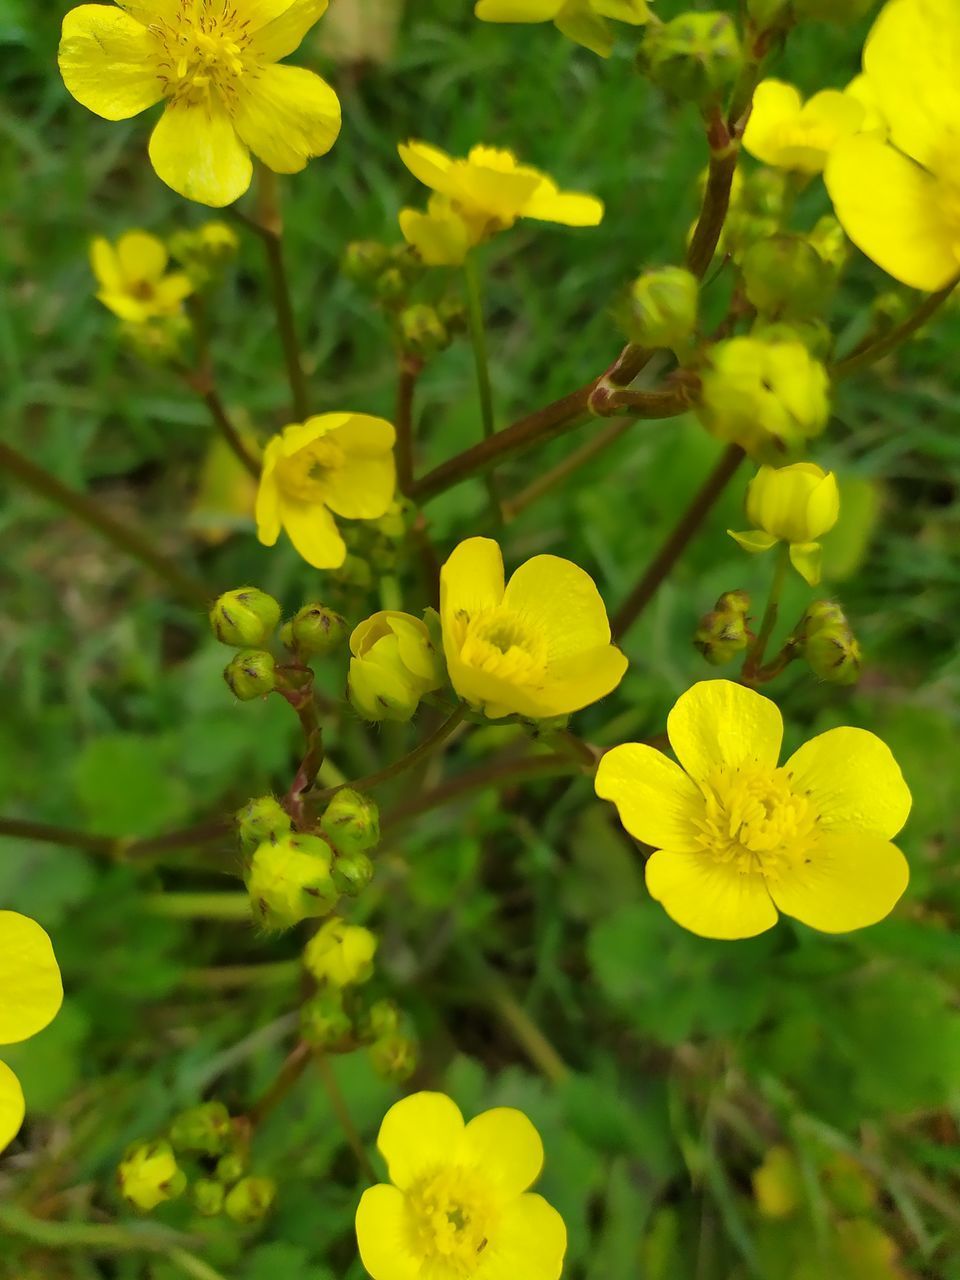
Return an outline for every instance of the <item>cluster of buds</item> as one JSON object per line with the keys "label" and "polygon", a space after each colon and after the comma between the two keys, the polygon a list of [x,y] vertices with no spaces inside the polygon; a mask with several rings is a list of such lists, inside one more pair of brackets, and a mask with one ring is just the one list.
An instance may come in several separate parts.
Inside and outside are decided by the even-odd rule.
{"label": "cluster of buds", "polygon": [[640,68],[671,102],[695,102],[703,108],[707,108],[723,99],[739,74],[743,57],[736,25],[730,15],[722,12],[685,12],[666,22],[651,23],[646,27],[639,57]]}
{"label": "cluster of buds", "polygon": [[747,648],[753,637],[749,628],[751,599],[748,593],[742,590],[734,590],[723,593],[716,602],[713,609],[701,618],[694,636],[694,645],[710,665],[720,666],[730,661]]}
{"label": "cluster of buds", "polygon": [[423,262],[408,244],[387,245],[377,240],[351,242],[347,247],[342,262],[344,274],[367,291],[389,315],[397,347],[406,357],[419,361],[428,360],[447,348],[455,337],[466,330],[466,314],[462,300],[454,294],[445,295],[435,302],[414,301],[413,293],[425,275]]}
{"label": "cluster of buds", "polygon": [[843,686],[857,683],[862,669],[862,655],[859,643],[842,608],[833,601],[822,600],[812,603],[806,610],[796,633],[796,641],[802,655],[815,675],[824,682]]}
{"label": "cluster of buds", "polygon": [[423,620],[399,611],[380,611],[358,625],[350,636],[351,656],[348,679],[348,696],[353,707],[362,718],[375,722],[387,720],[405,722],[411,719],[423,698],[441,687],[445,680],[439,636],[439,620],[434,610],[427,610]]}
{"label": "cluster of buds", "polygon": [[240,246],[239,237],[230,225],[221,221],[210,221],[195,229],[183,230],[171,236],[168,246],[172,257],[179,263],[197,291],[208,289],[220,283],[227,268],[236,257]]}

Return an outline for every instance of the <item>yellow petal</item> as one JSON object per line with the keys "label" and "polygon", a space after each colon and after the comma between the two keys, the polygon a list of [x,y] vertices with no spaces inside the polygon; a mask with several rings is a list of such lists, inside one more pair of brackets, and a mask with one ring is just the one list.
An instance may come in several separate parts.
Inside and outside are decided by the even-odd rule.
{"label": "yellow petal", "polygon": [[362,457],[350,457],[344,467],[335,471],[324,485],[324,501],[334,513],[348,519],[378,519],[386,513],[393,501],[396,485],[396,470],[392,453],[384,456]]}
{"label": "yellow petal", "polygon": [[651,16],[646,0],[592,0],[592,6],[598,14],[633,25],[641,25],[647,22]]}
{"label": "yellow petal", "polygon": [[347,420],[338,427],[334,428],[337,432],[336,441],[350,458],[365,458],[390,455],[396,440],[396,429],[387,419],[360,413],[347,414]]}
{"label": "yellow petal", "polygon": [[451,171],[451,194],[468,210],[495,218],[503,225],[509,225],[518,216],[537,190],[543,177],[536,169],[518,165],[512,153],[492,148],[480,146],[472,148],[467,161],[458,162]]}
{"label": "yellow petal", "polygon": [[621,823],[636,839],[652,847],[694,852],[700,847],[695,821],[704,814],[703,795],[684,771],[661,752],[645,744],[623,744],[605,753],[599,764],[595,781],[596,795],[616,804]]}
{"label": "yellow petal", "polygon": [[901,851],[894,845],[872,834],[837,834],[825,836],[802,864],[769,884],[773,900],[781,911],[820,931],[831,933],[847,932],[874,924],[890,913],[906,889],[909,879],[909,867]]}
{"label": "yellow petal", "polygon": [[0,1044],[17,1043],[35,1035],[52,1021],[62,1004],[63,991],[60,973],[49,937],[43,928],[32,919],[12,911],[0,911]]}
{"label": "yellow petal", "polygon": [[532,719],[547,719],[562,713],[552,709],[552,704],[548,705],[533,686],[520,686],[492,673],[463,663],[454,645],[450,644],[445,629],[444,642],[448,673],[454,689],[460,697],[491,719],[498,719],[512,713]]}
{"label": "yellow petal", "polygon": [[732,537],[742,549],[751,554],[757,554],[766,552],[776,545],[779,540],[774,536],[759,530],[753,530],[737,532],[732,530],[727,530],[728,535]]}
{"label": "yellow petal", "polygon": [[130,231],[121,236],[116,245],[116,253],[124,279],[129,282],[143,281],[154,282],[162,276],[168,261],[168,253],[163,242],[151,234],[140,231]]}
{"label": "yellow petal", "polygon": [[149,152],[154,168],[161,180],[185,198],[213,207],[223,207],[238,199],[249,187],[252,174],[252,164],[249,154],[225,112],[216,104],[195,106],[180,103],[168,104],[150,139]]}
{"label": "yellow petal", "polygon": [[789,548],[789,558],[792,565],[808,585],[812,587],[818,585],[821,579],[822,548],[820,542],[792,543]]}
{"label": "yellow petal", "polygon": [[592,195],[574,192],[561,192],[551,180],[545,179],[521,210],[521,216],[574,227],[590,227],[598,225],[602,220],[605,212],[603,202]]}
{"label": "yellow petal", "polygon": [[567,1243],[566,1227],[559,1213],[539,1195],[525,1194],[505,1206],[498,1220],[496,1229],[483,1253],[482,1260],[473,1274],[473,1280],[560,1280]]}
{"label": "yellow petal", "polygon": [[442,216],[430,212],[426,213],[407,207],[399,213],[399,225],[405,240],[414,248],[425,265],[432,266],[453,266],[463,264],[473,239],[466,224],[453,210]]}
{"label": "yellow petal", "polygon": [[503,598],[503,606],[520,614],[541,633],[547,645],[550,660],[565,658],[610,642],[610,628],[603,600],[593,580],[587,572],[572,562],[557,556],[544,554],[533,557],[515,571],[507,584]]}
{"label": "yellow petal", "polygon": [[237,133],[255,155],[275,173],[295,173],[301,171],[312,157],[325,155],[337,140],[341,125],[340,103],[336,93],[322,78],[311,71],[292,66],[267,66],[262,69],[246,88],[243,81],[233,118]]}
{"label": "yellow petal", "polygon": [[452,158],[440,149],[419,140],[410,140],[399,145],[398,150],[401,160],[410,172],[422,183],[431,189],[449,194],[451,185],[450,174],[453,164]]}
{"label": "yellow petal", "polygon": [[275,475],[276,463],[282,452],[282,441],[280,437],[274,437],[268,444],[264,454],[262,471],[256,499],[255,513],[258,540],[264,545],[273,546],[279,537],[281,526],[280,494]]}
{"label": "yellow petal", "polygon": [[280,495],[280,516],[282,524],[295,548],[306,562],[319,569],[331,569],[341,567],[346,557],[346,547],[331,513],[323,505],[298,502]]}
{"label": "yellow petal", "polygon": [[475,9],[475,16],[483,21],[510,23],[533,23],[553,20],[567,0],[478,0]]}
{"label": "yellow petal", "polygon": [[824,177],[837,216],[850,239],[889,275],[914,288],[932,291],[942,288],[960,271],[960,236],[956,225],[945,216],[942,204],[945,194],[938,179],[877,138],[865,134],[842,143],[829,155]]}
{"label": "yellow petal", "polygon": [[461,542],[450,555],[441,570],[441,616],[444,621],[445,640],[447,631],[446,620],[461,611],[471,615],[481,610],[494,608],[502,603],[504,592],[504,571],[501,550],[493,539],[474,537]]}
{"label": "yellow petal", "polygon": [[892,752],[880,738],[865,730],[853,727],[839,727],[812,738],[798,749],[784,765],[797,790],[808,794],[820,817],[821,826],[832,832],[848,834],[867,833],[887,839],[896,835],[906,822],[912,803],[911,794]]}
{"label": "yellow petal", "polygon": [[342,412],[310,416],[304,423],[290,424],[285,427],[280,437],[283,457],[291,457],[302,449],[331,433],[338,430],[349,422],[351,414]]}
{"label": "yellow petal", "polygon": [[361,1262],[373,1280],[418,1280],[421,1276],[421,1260],[410,1252],[408,1245],[411,1234],[404,1194],[395,1187],[379,1183],[364,1192],[357,1210],[355,1226]]}
{"label": "yellow petal", "polygon": [[556,17],[556,25],[559,31],[569,39],[598,55],[605,58],[609,56],[613,47],[613,33],[607,23],[590,5],[588,0],[569,0]]}
{"label": "yellow petal", "polygon": [[538,1131],[523,1112],[510,1108],[496,1108],[478,1115],[466,1125],[458,1157],[478,1169],[495,1184],[502,1197],[511,1199],[526,1191],[538,1178],[542,1170],[544,1158],[543,1145]]}
{"label": "yellow petal", "polygon": [[22,1125],[25,1113],[25,1105],[23,1093],[17,1077],[5,1063],[0,1060],[0,1153],[4,1150],[18,1133]]}
{"label": "yellow petal", "polygon": [[90,261],[92,270],[103,291],[110,292],[120,292],[124,286],[124,282],[117,253],[113,245],[103,237],[97,237],[90,244]]}
{"label": "yellow petal", "polygon": [[754,936],[776,925],[778,915],[761,874],[740,872],[734,865],[717,861],[708,854],[661,850],[653,853],[646,865],[646,884],[650,895],[659,902],[676,923],[702,937],[730,940]]}
{"label": "yellow petal", "polygon": [[278,62],[296,50],[309,30],[325,13],[329,0],[293,0],[284,10],[258,30],[251,40],[249,49],[260,59],[267,62]]}
{"label": "yellow petal", "polygon": [[803,102],[800,93],[794,86],[776,79],[766,79],[758,86],[754,93],[752,110],[743,137],[743,146],[752,155],[765,163],[775,165],[779,162],[782,126],[798,119]]}
{"label": "yellow petal", "polygon": [[607,644],[548,661],[544,679],[537,696],[542,706],[541,717],[570,714],[602,699],[619,685],[629,665],[626,656],[615,646]]}
{"label": "yellow petal", "polygon": [[462,1116],[455,1103],[448,1096],[435,1092],[420,1092],[402,1099],[387,1111],[380,1129],[377,1142],[380,1151],[387,1163],[391,1181],[402,1190],[409,1187],[426,1172],[450,1162],[451,1155],[461,1143],[465,1128]]}
{"label": "yellow petal", "polygon": [[682,766],[696,782],[703,780],[719,765],[734,767],[753,764],[773,769],[777,764],[782,740],[783,726],[780,712],[773,702],[752,690],[727,680],[710,680],[696,683],[680,697],[669,715],[667,724],[670,743]]}
{"label": "yellow petal", "polygon": [[156,305],[165,312],[177,311],[183,300],[194,292],[193,283],[185,273],[173,272],[156,283],[155,290]]}
{"label": "yellow petal", "polygon": [[103,118],[117,120],[130,118],[161,100],[164,91],[156,66],[157,43],[155,37],[130,15],[113,5],[86,4],[73,9],[64,17],[58,60],[65,86],[78,102]]}

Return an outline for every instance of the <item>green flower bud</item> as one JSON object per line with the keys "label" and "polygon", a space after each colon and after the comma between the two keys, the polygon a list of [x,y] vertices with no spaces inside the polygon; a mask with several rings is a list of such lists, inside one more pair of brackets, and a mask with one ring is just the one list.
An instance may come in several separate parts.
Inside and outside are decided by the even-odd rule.
{"label": "green flower bud", "polygon": [[371,931],[361,926],[349,924],[339,917],[334,917],[324,923],[308,944],[304,952],[304,965],[319,983],[325,983],[339,988],[363,984],[373,975],[373,960],[379,941]]}
{"label": "green flower bud", "polygon": [[405,308],[399,315],[399,325],[401,345],[404,351],[426,360],[447,348],[450,341],[450,336],[436,309],[428,304],[415,304]]}
{"label": "green flower bud", "polygon": [[211,221],[196,229],[177,232],[169,239],[168,246],[171,254],[183,267],[196,289],[201,290],[207,288],[223,274],[224,269],[235,257],[239,248],[239,237],[230,225],[221,221]]}
{"label": "green flower bud", "polygon": [[372,1042],[391,1037],[398,1032],[400,1025],[400,1010],[393,1000],[383,998],[371,1005],[362,1019],[359,1030],[360,1038],[366,1042]]}
{"label": "green flower bud", "polygon": [[351,660],[348,681],[348,693],[352,705],[363,718],[372,721],[407,721],[412,717],[424,695],[439,688],[443,680],[440,660],[425,623],[416,617],[396,611],[381,611],[359,624],[350,637]]}
{"label": "green flower bud", "polygon": [[304,919],[326,916],[333,907],[338,896],[331,874],[333,852],[327,841],[319,837],[306,835],[285,835],[276,840],[261,844],[254,853],[246,880],[254,919],[266,929],[279,932],[290,928]]}
{"label": "green flower bud", "polygon": [[830,267],[835,277],[839,275],[848,261],[850,252],[850,244],[838,219],[828,213],[820,218],[807,238],[823,262]]}
{"label": "green flower bud", "polygon": [[721,12],[696,13],[688,11],[665,23],[650,24],[645,29],[640,58],[643,69],[670,100],[679,102],[692,101],[704,105],[714,102],[735,82],[742,62],[742,53],[735,23],[729,15]]}
{"label": "green flower bud", "polygon": [[827,22],[837,25],[848,25],[862,18],[875,4],[877,0],[793,0],[794,16],[799,20],[811,20]]}
{"label": "green flower bud", "polygon": [[383,303],[399,303],[405,299],[409,291],[410,283],[405,273],[398,266],[389,266],[378,277],[375,283],[375,294]]}
{"label": "green flower bud", "polygon": [[243,1179],[232,1188],[226,1197],[224,1208],[228,1217],[237,1223],[250,1224],[262,1221],[268,1214],[276,1199],[276,1184],[271,1178],[251,1176]]}
{"label": "green flower bud", "polygon": [[337,857],[334,862],[332,872],[334,885],[338,893],[351,897],[357,897],[372,881],[374,873],[374,865],[367,853],[360,852]]}
{"label": "green flower bud", "polygon": [[241,701],[251,700],[269,694],[275,687],[275,660],[270,653],[260,650],[243,650],[234,657],[224,670],[224,678],[232,693]]}
{"label": "green flower bud", "polygon": [[209,614],[211,628],[216,638],[222,643],[231,647],[256,649],[268,643],[280,619],[281,607],[273,597],[255,588],[247,587],[225,593],[218,598]]}
{"label": "green flower bud", "polygon": [[186,1186],[186,1175],[179,1169],[171,1145],[165,1141],[139,1143],[130,1148],[117,1170],[117,1181],[120,1192],[129,1203],[144,1212],[149,1212],[160,1204],[174,1199],[181,1195]]}
{"label": "green flower bud", "polygon": [[699,283],[692,273],[681,267],[666,267],[661,269],[648,271],[636,279],[630,288],[626,306],[623,313],[624,326],[631,341],[646,347],[677,350],[686,348],[696,329],[699,293]]}
{"label": "green flower bud", "polygon": [[752,637],[747,624],[751,598],[745,591],[736,590],[722,594],[712,610],[702,617],[695,633],[694,645],[711,665],[721,665],[730,661],[747,647]]}
{"label": "green flower bud", "polygon": [[300,1029],[303,1040],[312,1047],[331,1052],[345,1052],[354,1046],[354,1030],[352,1021],[344,1007],[342,990],[337,987],[327,987],[305,1002],[301,1009],[300,1020]]}
{"label": "green flower bud", "polygon": [[899,324],[906,318],[909,308],[907,300],[903,294],[891,290],[879,294],[874,298],[871,309],[871,314],[877,329],[882,332],[887,332]]}
{"label": "green flower bud", "polygon": [[858,642],[841,607],[830,601],[818,601],[808,607],[801,624],[799,634],[802,654],[815,674],[822,680],[836,685],[848,685],[856,683],[862,671],[862,653]]}
{"label": "green flower bud", "polygon": [[359,284],[373,285],[390,262],[392,255],[387,245],[377,241],[353,241],[346,246],[342,261],[342,268],[345,275]]}
{"label": "green flower bud", "polygon": [[334,575],[338,581],[346,585],[361,589],[371,587],[373,580],[373,575],[368,560],[354,554],[348,554],[339,569],[334,571]]}
{"label": "green flower bud", "polygon": [[226,1189],[222,1182],[212,1179],[204,1178],[196,1181],[191,1188],[191,1197],[195,1208],[202,1217],[216,1217],[222,1212],[226,1195]]}
{"label": "green flower bud", "polygon": [[216,1167],[216,1176],[220,1183],[229,1186],[235,1184],[247,1171],[249,1164],[249,1157],[245,1150],[236,1149],[222,1156]]}
{"label": "green flower bud", "polygon": [[459,295],[451,294],[442,298],[437,305],[437,313],[450,336],[466,331],[468,323],[466,307],[463,300]]}
{"label": "green flower bud", "polygon": [[808,240],[792,235],[778,235],[753,243],[742,255],[741,266],[746,296],[761,315],[773,318],[811,315],[823,310],[831,294],[835,275]]}
{"label": "green flower bud", "polygon": [[287,648],[298,651],[308,657],[325,657],[334,651],[345,641],[347,633],[345,621],[341,615],[320,603],[310,603],[301,608],[292,620],[284,625],[281,635],[282,641]]}
{"label": "green flower bud", "polygon": [[291,819],[282,806],[273,796],[265,796],[251,800],[237,813],[236,818],[241,847],[244,853],[250,854],[262,843],[275,840],[291,831]]}
{"label": "green flower bud", "polygon": [[369,1049],[371,1062],[378,1075],[387,1080],[398,1083],[402,1083],[409,1079],[415,1070],[419,1059],[417,1044],[411,1038],[400,1033],[393,1033],[378,1039]]}
{"label": "green flower bud", "polygon": [[138,359],[151,366],[161,367],[183,359],[185,349],[192,332],[192,325],[187,315],[179,314],[152,316],[144,320],[121,322],[118,326],[118,335],[123,345]]}
{"label": "green flower bud", "polygon": [[379,810],[375,802],[369,797],[349,787],[344,787],[337,791],[320,818],[320,829],[328,838],[339,855],[349,855],[374,849],[380,840]]}
{"label": "green flower bud", "polygon": [[175,1150],[185,1152],[194,1152],[211,1156],[221,1154],[232,1137],[233,1129],[229,1112],[222,1103],[214,1101],[196,1106],[181,1113],[172,1122],[169,1133],[171,1143]]}

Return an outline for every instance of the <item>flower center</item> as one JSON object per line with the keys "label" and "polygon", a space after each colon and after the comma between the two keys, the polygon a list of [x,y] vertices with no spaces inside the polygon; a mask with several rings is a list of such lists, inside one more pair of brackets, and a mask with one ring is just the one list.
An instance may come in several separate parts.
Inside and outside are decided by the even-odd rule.
{"label": "flower center", "polygon": [[321,503],[325,501],[329,479],[345,464],[345,455],[341,446],[328,438],[321,438],[304,447],[290,457],[282,459],[276,466],[277,483],[288,497],[305,502]]}
{"label": "flower center", "polygon": [[181,0],[172,24],[158,23],[151,27],[159,42],[158,73],[164,84],[165,95],[175,101],[196,105],[215,95],[229,105],[237,90],[237,82],[251,67],[244,57],[249,40],[248,21],[239,16],[233,0]]}
{"label": "flower center", "polygon": [[543,636],[519,614],[504,607],[498,607],[472,616],[463,611],[456,620],[461,631],[460,658],[464,663],[514,684],[536,685],[542,682],[545,673],[547,653]]}
{"label": "flower center", "polygon": [[794,791],[789,773],[781,768],[769,770],[753,766],[741,768],[717,766],[702,786],[705,799],[704,817],[698,821],[700,844],[718,863],[732,863],[743,873],[758,872],[768,877],[775,877],[803,862],[816,842],[818,817],[807,796]]}
{"label": "flower center", "polygon": [[481,1263],[498,1218],[497,1208],[488,1185],[472,1170],[451,1166],[426,1176],[406,1194],[411,1252],[427,1266],[442,1264],[442,1274],[452,1280],[462,1280],[473,1275]]}

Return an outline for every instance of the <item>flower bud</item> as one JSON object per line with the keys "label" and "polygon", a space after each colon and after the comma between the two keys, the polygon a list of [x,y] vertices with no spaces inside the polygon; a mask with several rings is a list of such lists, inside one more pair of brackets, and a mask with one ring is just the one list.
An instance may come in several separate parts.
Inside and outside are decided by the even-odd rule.
{"label": "flower bud", "polygon": [[674,102],[692,101],[704,105],[714,102],[733,84],[743,61],[736,25],[729,15],[721,12],[697,13],[688,11],[665,23],[650,24],[645,29],[640,61],[649,78]]}
{"label": "flower bud", "polygon": [[338,582],[360,589],[368,588],[372,585],[373,577],[369,561],[357,555],[349,553],[339,568],[333,572]]}
{"label": "flower bud", "polygon": [[384,1079],[401,1084],[409,1079],[417,1067],[419,1056],[417,1044],[413,1039],[400,1033],[393,1033],[378,1039],[370,1048],[370,1059],[375,1071]]}
{"label": "flower bud", "polygon": [[682,267],[666,267],[661,269],[648,271],[636,279],[631,286],[623,316],[625,329],[631,341],[645,347],[677,349],[685,348],[696,331],[699,293],[699,283],[692,273]]}
{"label": "flower bud", "polygon": [[415,304],[405,308],[399,315],[400,338],[403,351],[427,360],[442,351],[449,345],[450,336],[435,307],[425,304]]}
{"label": "flower bud", "polygon": [[239,238],[233,228],[223,221],[211,221],[195,229],[177,232],[170,238],[168,245],[171,255],[181,264],[196,289],[206,289],[221,276],[225,267],[234,259],[239,249]]}
{"label": "flower bud", "polygon": [[178,1166],[171,1145],[165,1141],[138,1143],[129,1150],[117,1170],[117,1180],[120,1192],[131,1205],[148,1213],[162,1203],[177,1198],[186,1187],[186,1176]]}
{"label": "flower bud", "polygon": [[410,288],[410,283],[405,273],[398,266],[388,266],[378,277],[375,282],[375,294],[380,301],[389,304],[402,302],[406,297]]}
{"label": "flower bud", "polygon": [[324,988],[302,1005],[300,1017],[300,1029],[303,1040],[312,1047],[329,1052],[345,1052],[354,1047],[354,1027],[351,1019],[344,1009],[342,990],[336,987]]}
{"label": "flower bud", "polygon": [[274,690],[276,684],[275,675],[275,661],[272,655],[266,651],[249,649],[238,652],[224,670],[224,678],[233,695],[241,701],[252,700],[268,694]]}
{"label": "flower bud", "polygon": [[383,998],[371,1005],[362,1019],[359,1030],[360,1038],[366,1042],[373,1042],[393,1036],[400,1028],[400,1010],[393,1000]]}
{"label": "flower bud", "polygon": [[342,261],[342,269],[345,275],[359,284],[373,285],[390,262],[392,255],[389,247],[379,241],[369,240],[350,242],[345,249]]}
{"label": "flower bud", "polygon": [[283,629],[282,640],[286,647],[298,651],[307,657],[324,657],[335,651],[346,639],[346,623],[342,616],[320,603],[312,603],[304,606]]}
{"label": "flower bud", "polygon": [[181,1113],[173,1120],[169,1132],[170,1142],[176,1151],[193,1152],[211,1156],[221,1154],[232,1137],[233,1129],[229,1112],[222,1103],[214,1101],[196,1106]]}
{"label": "flower bud", "polygon": [[379,942],[374,934],[364,927],[349,924],[339,917],[334,917],[324,923],[308,944],[304,952],[304,966],[320,982],[340,988],[365,983],[373,975],[373,959]]}
{"label": "flower bud", "polygon": [[754,243],[742,254],[741,267],[746,295],[749,301],[762,316],[774,318],[810,315],[822,311],[829,299],[834,281],[833,272],[810,243],[802,237],[784,234],[770,237]]}
{"label": "flower bud", "polygon": [[850,244],[838,219],[832,215],[826,214],[821,217],[807,237],[808,241],[813,247],[821,259],[831,270],[835,279],[840,274],[849,259]]}
{"label": "flower bud", "polygon": [[188,316],[181,314],[152,315],[144,319],[121,322],[118,327],[118,335],[123,345],[138,359],[149,365],[160,367],[182,360],[187,342],[192,332],[192,325]]}
{"label": "flower bud", "polygon": [[335,794],[320,818],[320,829],[340,855],[349,855],[375,848],[380,838],[379,810],[375,802],[369,797],[349,787],[342,787]]}
{"label": "flower bud", "polygon": [[694,645],[711,665],[721,665],[731,660],[747,647],[752,637],[748,627],[747,615],[750,605],[750,597],[745,591],[737,590],[725,593],[717,600],[713,610],[704,615],[699,624],[694,639]]}
{"label": "flower bud", "polygon": [[276,1199],[276,1184],[271,1178],[250,1176],[237,1183],[229,1192],[224,1203],[224,1209],[228,1217],[239,1224],[251,1224],[262,1221],[268,1214]]}
{"label": "flower bud", "polygon": [[350,897],[357,897],[372,881],[374,873],[374,865],[367,853],[359,852],[354,854],[339,856],[334,861],[332,873],[334,885],[338,893]]}
{"label": "flower bud", "polygon": [[808,607],[801,624],[799,634],[802,654],[815,674],[822,680],[836,685],[850,685],[858,681],[862,668],[862,653],[858,642],[840,606],[828,601],[818,601]]}
{"label": "flower bud", "polygon": [[273,842],[265,842],[259,846],[253,856],[246,880],[254,919],[269,931],[282,931],[292,927],[304,919],[322,917],[330,912],[338,895],[331,876],[333,851],[325,839],[307,835],[285,835]]}
{"label": "flower bud", "polygon": [[799,463],[781,468],[762,467],[748,486],[746,508],[748,517],[755,528],[744,532],[728,531],[742,548],[751,553],[765,552],[781,541],[789,543],[791,562],[808,584],[814,586],[819,582],[821,549],[818,539],[833,527],[839,517],[839,492],[835,476],[812,463]]}
{"label": "flower bud", "polygon": [[227,1153],[218,1162],[216,1168],[216,1176],[219,1181],[227,1186],[235,1184],[246,1173],[249,1163],[247,1152],[238,1149]]}
{"label": "flower bud", "polygon": [[266,796],[250,800],[237,814],[236,818],[241,847],[244,853],[250,854],[262,843],[276,840],[291,831],[291,819],[282,806],[273,796]]}
{"label": "flower bud", "polygon": [[424,695],[439,688],[443,679],[440,661],[427,627],[423,621],[405,613],[393,611],[380,611],[358,625],[350,637],[351,660],[348,681],[349,698],[355,710],[365,719],[372,721],[390,720],[404,722],[412,717]]}
{"label": "flower bud", "polygon": [[225,593],[218,598],[209,614],[211,628],[216,638],[223,644],[238,648],[258,648],[268,643],[280,619],[281,607],[273,597],[255,588],[246,587]]}
{"label": "flower bud", "polygon": [[226,1195],[226,1189],[222,1182],[208,1178],[203,1178],[196,1181],[191,1188],[191,1197],[195,1208],[202,1217],[216,1217],[222,1212]]}

